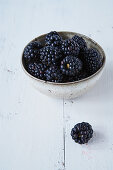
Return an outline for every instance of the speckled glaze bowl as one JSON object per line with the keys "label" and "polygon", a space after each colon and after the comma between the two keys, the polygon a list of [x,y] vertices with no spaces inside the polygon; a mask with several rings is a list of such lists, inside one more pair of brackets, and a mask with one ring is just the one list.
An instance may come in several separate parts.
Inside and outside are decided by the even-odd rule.
{"label": "speckled glaze bowl", "polygon": [[[58,32],[63,38],[64,39],[72,38],[74,35],[78,35],[84,38],[86,42],[88,47],[91,47],[97,49],[100,53],[103,58],[103,64],[101,68],[94,74],[89,77],[86,78],[81,80],[72,82],[64,83],[57,83],[49,82],[42,80],[36,78],[29,74],[25,68],[25,64],[23,58],[23,54],[22,52],[21,64],[22,62],[22,67],[27,77],[28,77],[29,83],[32,83],[35,88],[42,93],[46,95],[59,98],[70,99],[75,98],[83,94],[96,84],[96,83],[100,78],[103,72],[105,64],[106,58],[105,54],[103,50],[99,44],[98,44],[90,38],[84,35],[78,33],[72,32]],[[35,40],[35,41],[37,40],[44,44],[44,41],[46,34],[44,34],[32,40],[31,42]]]}

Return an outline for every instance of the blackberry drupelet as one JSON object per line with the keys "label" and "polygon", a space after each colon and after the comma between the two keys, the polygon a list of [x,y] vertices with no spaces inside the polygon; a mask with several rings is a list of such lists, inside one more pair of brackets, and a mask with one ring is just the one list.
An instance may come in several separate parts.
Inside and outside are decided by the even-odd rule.
{"label": "blackberry drupelet", "polygon": [[58,60],[61,60],[59,59],[63,56],[61,56],[61,52],[58,48],[50,46],[47,46],[43,47],[40,51],[40,58],[43,64],[47,65],[48,66],[53,65],[51,64],[55,65],[56,64]]}
{"label": "blackberry drupelet", "polygon": [[79,74],[82,69],[82,62],[79,58],[71,56],[66,56],[63,60],[62,62],[61,60],[61,70],[64,75],[70,76],[74,76],[78,74]]}
{"label": "blackberry drupelet", "polygon": [[35,60],[39,59],[40,50],[42,47],[41,43],[36,41],[30,43],[25,47],[24,52],[24,58],[27,63],[31,61],[37,59]]}
{"label": "blackberry drupelet", "polygon": [[76,143],[83,144],[88,143],[88,141],[92,138],[93,134],[93,130],[92,127],[89,123],[83,122],[81,123],[79,123],[74,126],[74,128],[72,128],[71,133],[72,138]]}
{"label": "blackberry drupelet", "polygon": [[45,79],[44,74],[45,74],[46,66],[41,63],[40,63],[32,62],[34,63],[30,63],[28,66],[28,72],[35,77],[43,80]]}
{"label": "blackberry drupelet", "polygon": [[59,34],[55,31],[52,31],[46,35],[45,42],[47,46],[52,46],[59,47],[61,45],[62,39]]}
{"label": "blackberry drupelet", "polygon": [[71,39],[66,39],[68,40],[65,40],[62,42],[61,49],[64,55],[76,55],[77,56],[78,55],[80,50],[79,46],[76,42]]}
{"label": "blackberry drupelet", "polygon": [[47,69],[45,74],[46,80],[52,82],[61,83],[63,79],[63,76],[59,68],[55,66],[51,66],[51,67]]}
{"label": "blackberry drupelet", "polygon": [[83,50],[87,48],[87,45],[84,39],[81,37],[77,35],[76,35],[71,39],[73,40],[77,43],[79,44],[80,50],[85,51]]}
{"label": "blackberry drupelet", "polygon": [[91,48],[86,50],[84,56],[83,54],[83,58],[84,62],[83,60],[86,69],[87,69],[90,74],[94,74],[97,70],[98,72],[98,70],[102,65],[102,56],[100,54],[96,49]]}

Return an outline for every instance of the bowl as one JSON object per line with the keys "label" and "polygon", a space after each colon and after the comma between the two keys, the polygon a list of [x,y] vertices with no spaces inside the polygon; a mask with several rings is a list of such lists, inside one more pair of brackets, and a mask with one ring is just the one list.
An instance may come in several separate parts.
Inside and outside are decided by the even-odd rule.
{"label": "bowl", "polygon": [[[77,81],[65,83],[58,83],[50,82],[39,79],[36,78],[29,74],[25,68],[25,65],[23,57],[23,53],[22,52],[21,64],[22,62],[22,67],[27,77],[28,77],[29,83],[31,83],[37,90],[46,95],[54,97],[66,99],[70,99],[75,98],[83,94],[88,91],[91,87],[93,87],[100,78],[103,72],[105,65],[106,57],[104,52],[101,46],[93,40],[90,38],[84,35],[74,32],[58,32],[63,38],[64,39],[72,38],[74,35],[78,35],[84,38],[86,42],[88,47],[97,49],[100,53],[103,59],[103,63],[100,69],[94,74],[84,79]],[[46,34],[44,34],[32,40],[31,42],[34,41],[38,40],[39,41],[43,44],[44,44],[44,41]]]}

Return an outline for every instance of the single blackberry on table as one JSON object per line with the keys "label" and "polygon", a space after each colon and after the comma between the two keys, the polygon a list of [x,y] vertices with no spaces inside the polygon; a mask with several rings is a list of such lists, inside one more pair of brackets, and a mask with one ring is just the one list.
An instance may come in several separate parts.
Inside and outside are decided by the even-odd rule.
{"label": "single blackberry on table", "polygon": [[44,80],[45,77],[44,76],[46,68],[46,66],[41,63],[38,63],[35,62],[28,64],[28,72],[35,77],[40,79]]}
{"label": "single blackberry on table", "polygon": [[79,58],[72,56],[66,56],[63,60],[62,62],[61,60],[61,70],[63,74],[69,76],[73,76],[79,74],[82,69],[82,62]]}
{"label": "single blackberry on table", "polygon": [[92,74],[96,72],[97,70],[98,72],[98,70],[102,65],[102,56],[100,54],[96,49],[91,48],[86,50],[84,55],[83,56],[83,60],[85,67],[88,71],[91,75]]}
{"label": "single blackberry on table", "polygon": [[46,80],[52,82],[61,83],[63,79],[63,76],[60,70],[57,66],[52,66],[46,70],[45,74]]}
{"label": "single blackberry on table", "polygon": [[80,50],[84,51],[85,48],[86,50],[87,46],[87,45],[84,39],[81,37],[77,35],[76,34],[73,38],[72,36],[72,40],[73,40],[77,43],[79,44]]}
{"label": "single blackberry on table", "polygon": [[36,41],[30,43],[25,47],[24,52],[24,58],[26,62],[33,61],[31,60],[39,59],[40,50],[42,47],[41,43]]}
{"label": "single blackberry on table", "polygon": [[64,55],[76,55],[77,56],[78,55],[80,50],[79,46],[76,42],[71,39],[67,39],[62,42],[61,49]]}
{"label": "single blackberry on table", "polygon": [[43,47],[40,51],[40,58],[43,64],[47,65],[48,66],[53,65],[51,64],[55,65],[62,56],[61,57],[61,52],[58,48],[50,46],[47,46]]}
{"label": "single blackberry on table", "polygon": [[55,31],[52,31],[46,35],[45,42],[47,46],[52,46],[59,47],[61,45],[62,39],[60,35]]}
{"label": "single blackberry on table", "polygon": [[92,138],[93,134],[93,130],[91,125],[90,124],[86,122],[81,122],[83,123],[79,123],[74,126],[74,128],[72,128],[71,133],[72,138],[76,143],[83,144],[88,143],[88,141]]}

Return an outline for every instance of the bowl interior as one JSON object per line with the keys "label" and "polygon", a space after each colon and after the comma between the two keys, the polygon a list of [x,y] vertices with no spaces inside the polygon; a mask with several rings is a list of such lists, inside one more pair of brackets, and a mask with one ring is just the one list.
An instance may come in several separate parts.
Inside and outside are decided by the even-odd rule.
{"label": "bowl interior", "polygon": [[[92,77],[97,74],[97,73],[101,71],[105,64],[105,58],[106,60],[105,54],[103,50],[99,44],[94,41],[90,38],[84,35],[78,33],[72,32],[58,32],[60,36],[64,39],[68,39],[73,37],[74,35],[78,35],[82,37],[83,37],[87,44],[88,48],[94,48],[98,50],[101,55],[103,59],[103,64],[101,68],[95,73],[89,77],[86,78],[81,80],[75,82],[77,82],[87,80],[87,79]],[[45,40],[45,36],[48,34],[44,34],[36,38],[29,42],[37,41],[41,42],[43,46],[45,43],[44,44]],[[45,82],[44,80],[41,80],[34,77],[27,72],[26,67],[24,60],[23,53],[22,54],[22,64],[25,72],[31,77],[37,80]],[[54,84],[54,82],[47,82],[50,83]],[[70,83],[75,83],[73,82],[67,82]],[[62,84],[67,84],[65,83],[59,83]],[[26,47],[28,45],[27,43]]]}

